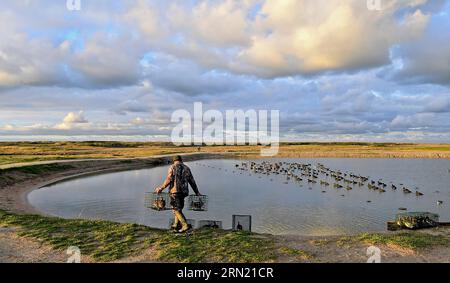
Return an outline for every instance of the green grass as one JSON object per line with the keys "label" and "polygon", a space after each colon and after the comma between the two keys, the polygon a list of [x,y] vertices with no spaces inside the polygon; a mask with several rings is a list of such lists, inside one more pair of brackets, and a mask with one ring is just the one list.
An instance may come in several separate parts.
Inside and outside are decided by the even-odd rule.
{"label": "green grass", "polygon": [[104,221],[74,220],[67,220],[58,218],[44,217],[36,215],[18,215],[0,211],[0,224],[10,226],[16,226],[20,228],[19,236],[35,238],[51,246],[56,249],[64,250],[71,246],[78,246],[83,254],[91,256],[96,260],[101,261],[109,261],[121,258],[130,255],[144,247],[144,242],[139,240],[141,236],[150,236],[154,230],[147,227],[130,224],[121,224]]}
{"label": "green grass", "polygon": [[0,174],[13,171],[28,174],[37,175],[50,172],[55,172],[68,170],[74,168],[74,166],[66,164],[42,164],[40,165],[36,165],[17,167],[5,169],[0,169]]}
{"label": "green grass", "polygon": [[83,255],[87,255],[100,262],[107,262],[138,254],[149,248],[153,248],[155,251],[153,260],[168,262],[269,262],[275,260],[273,241],[255,234],[208,229],[197,230],[190,233],[188,238],[184,235],[176,235],[168,231],[156,229],[140,225],[115,223],[110,221],[72,220],[34,215],[23,215],[10,213],[0,210],[0,225],[19,227],[19,236],[36,239],[58,250],[66,250],[70,245],[79,247]]}
{"label": "green grass", "polygon": [[18,167],[4,169],[0,169],[0,187],[11,185],[15,184],[24,180],[32,178],[36,178],[38,176],[50,173],[60,172],[68,170],[75,168],[74,166],[67,164],[43,164],[39,165],[34,165]]}
{"label": "green grass", "polygon": [[19,156],[12,155],[8,155],[0,154],[0,165],[4,165],[18,163],[28,163],[33,162],[50,161],[61,160],[76,159],[80,159],[83,157],[75,156],[58,156],[54,155],[38,156],[40,155],[33,156],[17,155]]}
{"label": "green grass", "polygon": [[270,262],[275,260],[276,256],[273,250],[274,241],[259,237],[251,233],[241,232],[234,232],[211,229],[203,229],[192,232],[187,238],[185,235],[172,235],[166,234],[156,240],[158,246],[161,251],[160,259],[164,261],[179,262],[242,262],[248,263],[255,262]]}
{"label": "green grass", "polygon": [[295,249],[287,247],[282,247],[279,249],[280,253],[298,258],[298,259],[309,260],[310,260],[316,257],[311,253],[306,251]]}

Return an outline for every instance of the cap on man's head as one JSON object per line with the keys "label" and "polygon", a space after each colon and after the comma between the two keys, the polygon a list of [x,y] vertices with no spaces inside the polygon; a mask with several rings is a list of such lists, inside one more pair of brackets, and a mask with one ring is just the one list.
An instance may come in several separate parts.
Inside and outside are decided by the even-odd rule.
{"label": "cap on man's head", "polygon": [[178,162],[182,162],[182,157],[179,155],[177,155],[173,157],[173,162],[180,161]]}

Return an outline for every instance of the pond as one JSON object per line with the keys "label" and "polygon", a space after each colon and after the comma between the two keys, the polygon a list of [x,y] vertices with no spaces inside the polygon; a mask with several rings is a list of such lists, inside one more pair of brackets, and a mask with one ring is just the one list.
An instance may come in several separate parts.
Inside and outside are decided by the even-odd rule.
{"label": "pond", "polygon": [[[441,217],[440,221],[450,221],[450,159],[319,159],[268,159],[246,160],[205,160],[186,163],[193,173],[201,193],[209,196],[208,212],[184,211],[188,219],[222,221],[224,229],[231,228],[232,214],[252,215],[252,230],[261,233],[317,236],[349,234],[364,232],[386,231],[386,221],[394,219],[400,208],[406,208],[410,211],[424,211],[438,213]],[[168,166],[147,169],[105,174],[71,180],[35,190],[28,195],[29,202],[38,209],[48,214],[66,218],[103,219],[121,222],[137,223],[160,228],[167,228],[172,215],[170,211],[158,212],[145,208],[145,193],[151,191],[163,182]],[[254,171],[250,169],[252,160],[259,167],[278,163],[289,172],[301,179],[290,177],[283,172],[266,174],[258,170]],[[338,172],[345,181],[363,176],[369,179],[363,184],[348,184],[344,181],[338,181],[332,176]],[[368,188],[373,179],[377,188],[379,182],[386,184],[385,192]],[[299,164],[307,167],[312,177],[306,176]],[[413,193],[404,194],[403,187],[409,189]],[[335,183],[342,184],[343,188],[334,188]],[[416,197],[416,191],[424,194]],[[308,182],[310,178],[318,183]],[[392,189],[392,185],[396,186],[397,190]],[[325,182],[331,185],[326,187]]]}

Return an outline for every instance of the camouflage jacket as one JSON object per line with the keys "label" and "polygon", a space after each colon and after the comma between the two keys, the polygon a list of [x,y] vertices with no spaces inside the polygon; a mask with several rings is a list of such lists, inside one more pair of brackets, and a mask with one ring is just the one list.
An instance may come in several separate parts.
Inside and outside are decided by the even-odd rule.
{"label": "camouflage jacket", "polygon": [[176,163],[169,168],[167,176],[161,188],[165,189],[165,188],[169,187],[169,192],[173,194],[181,193],[186,196],[189,195],[189,191],[188,187],[189,183],[196,194],[200,194],[199,193],[197,186],[193,176],[188,166],[182,163]]}

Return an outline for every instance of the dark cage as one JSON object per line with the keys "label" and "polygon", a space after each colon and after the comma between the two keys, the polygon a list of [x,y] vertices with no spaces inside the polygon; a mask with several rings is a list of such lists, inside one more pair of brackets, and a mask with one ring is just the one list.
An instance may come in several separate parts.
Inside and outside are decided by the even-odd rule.
{"label": "dark cage", "polygon": [[190,195],[188,198],[188,204],[189,210],[196,211],[207,211],[208,203],[208,197],[203,195],[201,196],[194,195]]}
{"label": "dark cage", "polygon": [[252,219],[250,215],[233,215],[232,225],[233,227],[232,229],[235,231],[251,231]]}
{"label": "dark cage", "polygon": [[162,193],[158,194],[154,192],[150,192],[145,194],[145,206],[148,208],[158,211],[170,210],[171,209],[170,202],[170,198],[168,193]]}
{"label": "dark cage", "polygon": [[222,229],[222,221],[208,220],[200,220],[198,226],[199,229],[203,228],[207,228]]}
{"label": "dark cage", "polygon": [[425,212],[410,212],[406,213],[402,213],[396,215],[396,222],[398,226],[405,228],[411,229],[415,229],[430,228],[439,226],[439,215],[437,214]]}

